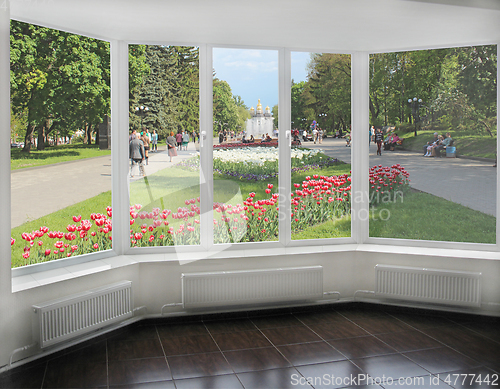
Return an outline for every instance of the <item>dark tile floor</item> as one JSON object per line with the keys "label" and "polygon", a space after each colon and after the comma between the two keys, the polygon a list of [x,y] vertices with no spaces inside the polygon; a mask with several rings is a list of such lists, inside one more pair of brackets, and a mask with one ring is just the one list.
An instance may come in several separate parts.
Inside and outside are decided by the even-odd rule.
{"label": "dark tile floor", "polygon": [[0,376],[0,388],[196,388],[263,388],[394,388],[463,388],[500,386],[500,318],[494,318],[354,303],[327,306],[190,317],[181,319],[148,320],[133,325],[17,368]]}

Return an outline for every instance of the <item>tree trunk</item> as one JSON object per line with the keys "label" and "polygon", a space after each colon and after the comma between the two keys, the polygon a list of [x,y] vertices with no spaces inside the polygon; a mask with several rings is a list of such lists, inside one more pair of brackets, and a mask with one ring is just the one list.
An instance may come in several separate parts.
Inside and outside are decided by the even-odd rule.
{"label": "tree trunk", "polygon": [[41,151],[45,149],[45,126],[37,126],[37,131],[38,139],[37,146],[37,150]]}
{"label": "tree trunk", "polygon": [[31,147],[31,142],[34,130],[34,126],[28,124],[25,137],[24,140],[24,146],[22,150],[24,152],[28,152],[29,154]]}
{"label": "tree trunk", "polygon": [[86,123],[87,142],[88,145],[92,145],[92,126],[88,123]]}

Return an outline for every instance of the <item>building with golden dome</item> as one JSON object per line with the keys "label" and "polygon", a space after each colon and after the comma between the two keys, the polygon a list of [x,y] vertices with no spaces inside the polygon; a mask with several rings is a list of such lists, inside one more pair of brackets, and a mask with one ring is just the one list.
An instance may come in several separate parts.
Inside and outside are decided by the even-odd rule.
{"label": "building with golden dome", "polygon": [[263,107],[259,98],[256,108],[252,107],[250,110],[251,118],[246,120],[246,138],[248,139],[252,134],[255,139],[259,139],[268,134],[273,137],[274,118],[268,105],[264,111]]}

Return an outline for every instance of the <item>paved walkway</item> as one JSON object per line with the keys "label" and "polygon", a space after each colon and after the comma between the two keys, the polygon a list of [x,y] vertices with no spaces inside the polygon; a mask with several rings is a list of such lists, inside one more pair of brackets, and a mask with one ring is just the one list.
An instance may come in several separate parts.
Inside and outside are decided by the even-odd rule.
{"label": "paved walkway", "polygon": [[[490,215],[496,216],[496,189],[497,171],[492,162],[474,160],[462,158],[429,158],[415,152],[401,150],[397,151],[383,151],[381,156],[376,156],[376,145],[372,142],[370,146],[370,166],[381,164],[387,166],[399,163],[410,173],[411,187],[444,198]],[[311,142],[302,142],[303,146],[313,148],[322,148],[327,155],[349,162],[351,158],[351,147],[346,147],[346,141],[342,139],[326,138],[321,145],[315,145]]]}
{"label": "paved walkway", "polygon": [[[33,220],[84,200],[111,189],[111,156],[96,158],[36,168],[25,169],[13,171],[11,175],[12,199],[12,227],[18,226],[29,220]],[[410,174],[412,187],[444,198],[491,215],[496,215],[496,191],[497,169],[492,167],[492,163],[459,158],[426,158],[416,153],[404,151],[384,152],[382,156],[376,156],[376,146],[372,143],[370,150],[370,165],[381,164],[388,166],[398,163],[405,167]],[[178,151],[179,156],[174,158],[171,164],[164,145],[157,153],[150,153],[149,164],[145,167],[148,175],[188,158],[197,150],[192,142],[188,145],[188,151]],[[345,147],[345,140],[328,138],[320,145],[315,145],[311,142],[304,142],[303,146],[322,148],[327,155],[349,162],[352,148]],[[130,181],[142,179],[137,176]]]}
{"label": "paved walkway", "polygon": [[[111,190],[111,155],[100,157],[46,166],[16,170],[11,173],[11,228],[16,227],[28,221],[34,220],[102,193]],[[188,147],[188,151],[178,151],[178,157],[174,157],[174,161],[170,164],[165,145],[159,148],[158,152],[149,154],[149,164],[145,168],[147,174],[152,174],[191,156],[193,152],[196,152],[195,145],[191,142]],[[137,176],[129,181],[139,180],[143,178]]]}

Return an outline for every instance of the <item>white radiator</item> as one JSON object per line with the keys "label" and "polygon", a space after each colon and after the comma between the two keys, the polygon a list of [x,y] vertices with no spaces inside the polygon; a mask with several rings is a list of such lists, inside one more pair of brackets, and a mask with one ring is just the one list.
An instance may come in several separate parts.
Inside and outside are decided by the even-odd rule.
{"label": "white radiator", "polygon": [[481,273],[421,268],[381,265],[376,265],[376,295],[383,298],[387,298],[452,305],[476,307],[480,306],[481,302]]}
{"label": "white radiator", "polygon": [[309,300],[323,298],[323,268],[319,265],[309,267],[285,268],[254,270],[189,273],[182,274],[182,303],[185,308],[191,308],[212,306],[243,305],[258,303]]}
{"label": "white radiator", "polygon": [[87,291],[76,295],[65,297],[32,306],[36,316],[33,321],[33,332],[34,340],[43,348],[77,337],[114,323],[120,322],[133,316],[132,291],[132,281],[125,281]]}

